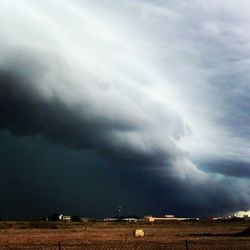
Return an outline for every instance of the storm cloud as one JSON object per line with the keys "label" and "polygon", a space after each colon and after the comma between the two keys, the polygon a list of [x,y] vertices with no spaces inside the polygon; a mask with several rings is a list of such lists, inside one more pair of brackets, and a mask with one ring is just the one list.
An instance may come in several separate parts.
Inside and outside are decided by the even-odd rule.
{"label": "storm cloud", "polygon": [[[75,1],[71,3],[64,1],[26,1],[0,1],[0,118],[0,127],[2,131],[1,169],[5,177],[2,187],[12,186],[10,193],[18,195],[18,174],[12,184],[6,180],[20,171],[18,165],[11,158],[18,154],[18,150],[6,158],[4,147],[6,140],[13,140],[13,147],[26,140],[35,145],[48,145],[54,153],[46,155],[44,146],[37,146],[37,151],[46,158],[55,160],[61,158],[57,148],[62,147],[70,159],[77,158],[72,164],[62,164],[62,173],[71,168],[76,182],[74,189],[77,194],[88,196],[87,191],[99,186],[99,177],[107,173],[93,174],[104,165],[110,180],[117,180],[108,190],[126,187],[124,203],[136,189],[136,205],[130,209],[142,214],[148,211],[158,213],[168,211],[185,215],[203,215],[249,209],[248,196],[250,189],[247,179],[249,175],[249,108],[250,102],[248,93],[249,29],[249,7],[238,10],[233,2],[222,3],[195,1],[185,4],[181,1],[128,1],[119,4],[114,1]],[[44,167],[30,155],[23,163],[28,166],[24,174],[31,175],[28,184],[22,183],[24,191],[41,181],[34,173],[48,170],[48,164],[58,170],[58,165],[46,162]],[[77,177],[92,170],[80,163],[89,158],[88,163],[94,170],[88,183],[81,182]],[[118,194],[113,193],[107,201],[113,207]],[[27,207],[38,202],[32,195],[27,198]],[[48,208],[62,207],[63,201],[52,205],[53,201],[48,201]],[[89,212],[91,207],[84,209],[83,203],[75,213]],[[30,148],[24,145],[20,152],[29,152]],[[45,194],[40,183],[39,192],[41,198]],[[67,193],[66,187],[63,182],[60,188]],[[71,198],[70,202],[75,205],[77,198]],[[93,201],[94,206],[105,201]],[[97,197],[104,195],[98,192]]]}

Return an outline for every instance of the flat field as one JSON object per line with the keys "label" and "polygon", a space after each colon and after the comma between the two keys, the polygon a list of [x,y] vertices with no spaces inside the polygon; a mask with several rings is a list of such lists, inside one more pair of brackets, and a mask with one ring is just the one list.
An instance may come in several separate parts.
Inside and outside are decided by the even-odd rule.
{"label": "flat field", "polygon": [[[250,222],[237,221],[233,222],[226,221],[208,222],[186,222],[170,222],[159,224],[135,223],[111,223],[106,222],[84,223],[78,223],[72,222],[68,223],[48,222],[0,222],[0,249],[32,249],[36,250],[41,249],[67,249],[71,250],[86,249],[180,249],[199,250],[208,249],[250,249]],[[134,229],[143,229],[146,236],[138,238],[134,236]]]}

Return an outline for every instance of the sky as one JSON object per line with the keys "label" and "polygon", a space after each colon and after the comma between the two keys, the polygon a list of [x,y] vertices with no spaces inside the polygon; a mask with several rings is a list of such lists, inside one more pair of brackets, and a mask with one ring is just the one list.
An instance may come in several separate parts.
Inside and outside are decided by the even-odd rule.
{"label": "sky", "polygon": [[90,217],[117,216],[117,208],[121,205],[123,214],[150,215],[175,214],[179,216],[219,216],[250,209],[250,139],[250,84],[250,7],[247,0],[208,1],[198,0],[183,1],[177,0],[128,0],[124,1],[106,0],[22,0],[0,0],[0,195],[1,199],[0,218],[30,218],[59,212]]}

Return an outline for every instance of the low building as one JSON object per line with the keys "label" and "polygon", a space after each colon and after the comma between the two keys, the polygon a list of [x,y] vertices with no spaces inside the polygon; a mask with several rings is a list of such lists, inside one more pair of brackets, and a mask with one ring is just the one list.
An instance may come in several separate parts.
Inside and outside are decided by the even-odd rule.
{"label": "low building", "polygon": [[108,222],[115,222],[119,221],[119,218],[106,218],[104,219],[103,220],[103,221]]}
{"label": "low building", "polygon": [[170,218],[174,218],[176,216],[167,214],[163,217]]}
{"label": "low building", "polygon": [[170,216],[161,217],[145,216],[144,219],[145,221],[153,223],[153,222],[168,221],[182,221],[190,219],[188,218],[181,218],[175,217],[172,215],[168,215]]}
{"label": "low building", "polygon": [[123,218],[122,221],[129,222],[136,222],[139,220],[135,218]]}
{"label": "low building", "polygon": [[66,222],[70,222],[71,220],[71,216],[62,215],[61,217],[61,221]]}

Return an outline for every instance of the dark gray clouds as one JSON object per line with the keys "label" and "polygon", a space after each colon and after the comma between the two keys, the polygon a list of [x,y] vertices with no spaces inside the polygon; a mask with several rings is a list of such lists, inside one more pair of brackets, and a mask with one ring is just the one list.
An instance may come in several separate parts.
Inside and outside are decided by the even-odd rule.
{"label": "dark gray clouds", "polygon": [[[110,119],[103,114],[99,114],[91,113],[91,107],[85,106],[83,101],[82,106],[78,105],[74,105],[70,106],[63,102],[63,99],[55,93],[49,100],[42,96],[39,91],[32,87],[39,73],[39,69],[35,69],[37,70],[30,79],[17,72],[3,71],[0,74],[1,89],[0,90],[0,115],[1,117],[0,128],[7,128],[15,135],[27,135],[29,136],[40,135],[47,139],[53,143],[58,143],[76,149],[90,149],[104,155],[112,160],[117,160],[121,164],[127,165],[132,164],[134,168],[138,165],[149,166],[157,164],[159,167],[167,164],[173,156],[168,155],[160,148],[155,145],[150,150],[144,150],[120,141],[119,137],[115,138],[116,133],[122,136],[128,136],[132,133],[140,133],[140,127],[136,127],[131,121],[122,121],[118,118]],[[26,65],[24,70],[29,71],[29,65]]]}
{"label": "dark gray clouds", "polygon": [[220,174],[227,176],[237,177],[242,178],[249,178],[250,176],[249,162],[240,161],[236,161],[230,160],[232,161],[225,160],[221,160],[218,162],[209,162],[205,164],[203,164],[203,170],[208,172],[212,172]]}
{"label": "dark gray clouds", "polygon": [[[233,2],[208,4],[202,1],[193,1],[188,4],[178,1],[128,1],[118,4],[113,1],[76,1],[72,4],[65,1],[26,1],[1,2],[0,83],[0,123],[2,143],[0,163],[4,178],[2,184],[7,205],[9,195],[18,197],[39,185],[37,195],[30,193],[23,208],[40,206],[37,197],[45,197],[48,190],[43,188],[42,179],[52,183],[51,175],[43,175],[50,169],[54,176],[60,165],[62,182],[51,189],[50,198],[46,198],[49,210],[66,205],[66,210],[88,213],[93,206],[101,206],[104,194],[111,190],[122,190],[123,203],[134,204],[128,211],[136,210],[140,214],[156,211],[193,215],[215,214],[249,208],[248,196],[249,186],[247,179],[249,147],[249,124],[248,67],[248,12],[244,9],[236,10]],[[71,210],[81,193],[90,202],[92,196],[101,197],[86,208],[81,201],[77,211]],[[104,206],[110,211],[117,201],[119,191],[112,193]],[[69,204],[65,205],[65,201],[53,202],[59,190],[71,197]],[[7,139],[12,141],[10,148],[17,148],[6,157],[5,145]],[[109,179],[105,192],[101,192],[100,177]],[[21,175],[17,156],[24,155],[21,166],[28,165]],[[20,149],[20,144],[25,144],[25,140],[37,150],[27,147]],[[79,175],[85,179],[88,172],[90,176],[87,183],[80,181]],[[37,161],[35,155],[44,158],[44,165]],[[72,173],[68,185],[65,181],[71,168]],[[105,165],[105,174],[98,165]],[[128,202],[132,196],[136,202]],[[63,148],[62,152],[58,154],[58,148]],[[76,195],[70,196],[73,189]],[[47,145],[52,152],[46,151]],[[67,163],[67,157],[73,163]],[[95,210],[96,216],[101,211]]]}

